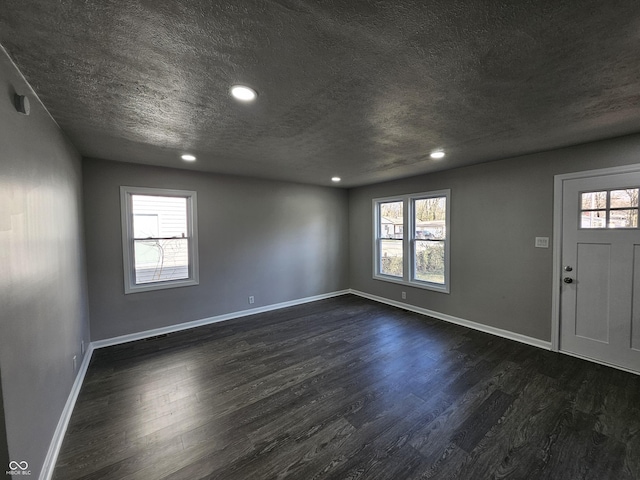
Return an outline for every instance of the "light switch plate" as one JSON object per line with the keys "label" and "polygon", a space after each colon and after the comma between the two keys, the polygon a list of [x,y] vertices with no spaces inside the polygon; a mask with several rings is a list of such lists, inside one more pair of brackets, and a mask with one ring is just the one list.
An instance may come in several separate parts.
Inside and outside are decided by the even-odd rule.
{"label": "light switch plate", "polygon": [[549,237],[535,237],[535,247],[538,248],[549,248]]}

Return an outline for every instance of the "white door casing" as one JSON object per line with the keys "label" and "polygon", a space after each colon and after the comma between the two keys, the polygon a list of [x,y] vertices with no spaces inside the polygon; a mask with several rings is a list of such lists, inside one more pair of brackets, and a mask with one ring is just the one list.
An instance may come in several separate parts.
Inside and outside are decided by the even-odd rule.
{"label": "white door casing", "polygon": [[621,169],[612,169],[557,176],[555,205],[556,219],[554,235],[554,349],[632,371],[640,373],[640,230],[636,228],[580,228],[580,200],[582,192],[604,191],[640,186],[640,165]]}

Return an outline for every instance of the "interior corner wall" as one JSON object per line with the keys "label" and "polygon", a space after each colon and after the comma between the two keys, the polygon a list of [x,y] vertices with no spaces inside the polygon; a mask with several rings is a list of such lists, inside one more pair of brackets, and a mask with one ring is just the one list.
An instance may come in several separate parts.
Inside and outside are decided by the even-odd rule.
{"label": "interior corner wall", "polygon": [[[640,134],[625,137],[435,173],[350,190],[350,285],[353,289],[467,320],[547,341],[551,338],[553,202],[554,175],[558,174],[640,163]],[[373,279],[373,223],[372,200],[381,197],[437,190],[451,188],[451,226],[450,230],[451,252],[450,295]],[[534,247],[535,237],[550,237],[549,249]],[[401,291],[407,292],[407,300],[401,300]]]}
{"label": "interior corner wall", "polygon": [[[101,340],[235,312],[328,293],[348,288],[348,195],[346,190],[174,169],[90,159],[85,159],[83,163],[87,260],[92,340]],[[120,189],[122,185],[197,191],[199,262],[200,285],[128,294],[124,294],[120,200]],[[255,305],[247,304],[250,295],[255,297]]]}
{"label": "interior corner wall", "polygon": [[[77,355],[77,366],[81,363],[81,341],[89,339],[81,206],[81,158],[36,98],[4,50],[0,47],[0,269],[0,362],[3,400],[10,460],[28,463],[32,478],[38,477],[76,376],[73,366],[73,356]],[[14,93],[27,95],[31,104],[31,112],[28,116],[17,113],[13,105]],[[0,472],[4,472],[8,465],[0,465]]]}

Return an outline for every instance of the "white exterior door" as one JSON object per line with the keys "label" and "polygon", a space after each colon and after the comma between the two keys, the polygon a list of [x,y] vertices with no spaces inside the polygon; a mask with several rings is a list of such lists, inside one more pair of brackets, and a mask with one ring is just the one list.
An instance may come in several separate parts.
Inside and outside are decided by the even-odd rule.
{"label": "white exterior door", "polygon": [[559,350],[640,372],[640,230],[638,226],[638,195],[640,184],[640,172],[635,172],[564,180],[562,200],[562,275],[560,299],[560,327]]}

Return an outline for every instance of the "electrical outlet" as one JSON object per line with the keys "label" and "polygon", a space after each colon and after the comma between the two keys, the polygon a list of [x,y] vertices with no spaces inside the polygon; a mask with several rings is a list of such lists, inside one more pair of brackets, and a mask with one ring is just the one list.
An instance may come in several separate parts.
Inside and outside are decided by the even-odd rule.
{"label": "electrical outlet", "polygon": [[255,301],[254,296],[249,296],[248,299],[248,303],[250,304],[254,304]]}
{"label": "electrical outlet", "polygon": [[406,292],[404,291],[402,291],[401,296],[402,299],[406,299]]}
{"label": "electrical outlet", "polygon": [[73,372],[75,373],[77,369],[77,355],[74,355],[73,358]]}

